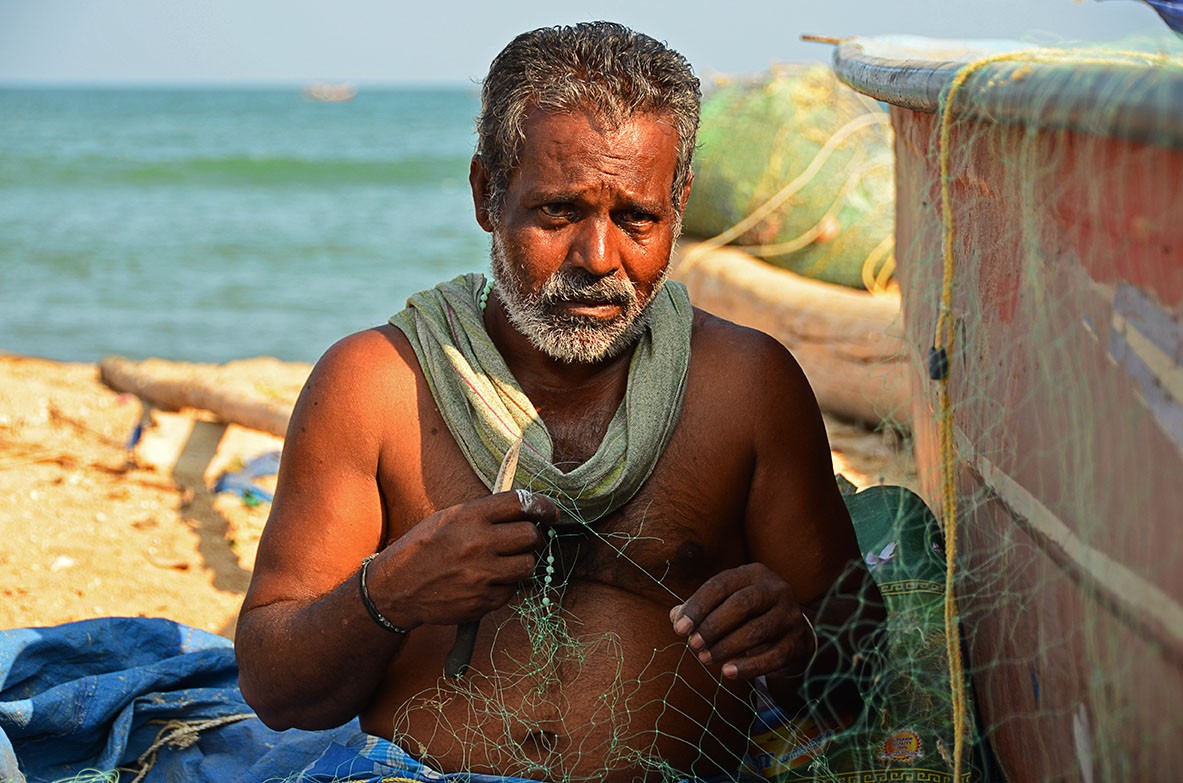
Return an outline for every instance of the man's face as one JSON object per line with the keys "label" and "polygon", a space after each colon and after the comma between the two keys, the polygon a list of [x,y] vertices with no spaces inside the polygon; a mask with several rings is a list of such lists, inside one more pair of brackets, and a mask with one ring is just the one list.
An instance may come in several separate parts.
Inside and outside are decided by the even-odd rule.
{"label": "man's face", "polygon": [[657,115],[642,115],[617,128],[605,128],[585,114],[550,114],[535,110],[527,120],[519,165],[509,181],[499,222],[485,226],[493,233],[492,265],[497,292],[513,325],[539,350],[558,361],[592,363],[615,356],[633,344],[645,326],[646,308],[663,286],[682,206],[672,203],[671,190],[676,163],[677,141],[675,129]]}

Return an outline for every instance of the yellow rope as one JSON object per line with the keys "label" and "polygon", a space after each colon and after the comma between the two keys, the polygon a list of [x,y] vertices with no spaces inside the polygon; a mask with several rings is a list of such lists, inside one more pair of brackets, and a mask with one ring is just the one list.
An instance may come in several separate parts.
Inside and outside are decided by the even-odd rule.
{"label": "yellow rope", "polygon": [[955,590],[957,546],[957,507],[955,461],[952,431],[953,423],[948,384],[948,358],[953,342],[952,295],[955,266],[953,248],[955,224],[951,203],[950,182],[950,140],[955,96],[971,75],[980,69],[995,62],[1017,59],[1025,54],[1020,52],[996,55],[968,64],[958,72],[949,86],[940,114],[939,157],[943,236],[942,240],[943,264],[941,295],[933,349],[945,353],[945,370],[938,381],[940,468],[946,559],[945,609],[944,617],[954,728],[953,780],[959,780],[963,761],[967,716],[965,699],[964,664],[960,643],[959,620]]}
{"label": "yellow rope", "polygon": [[[965,697],[964,663],[961,652],[955,586],[957,548],[957,501],[952,407],[948,386],[948,361],[954,337],[952,299],[955,264],[953,245],[956,227],[951,202],[950,173],[950,143],[955,97],[973,74],[984,67],[1000,62],[1013,61],[1052,64],[1091,65],[1180,65],[1179,59],[1163,54],[1118,50],[1093,56],[1065,50],[1030,50],[998,54],[969,63],[959,70],[950,84],[940,110],[939,147],[943,266],[941,294],[933,349],[945,354],[945,371],[938,381],[940,463],[942,506],[946,553],[945,620],[953,712],[954,736],[953,779],[959,780],[963,761],[965,736],[968,719]],[[1013,79],[1023,78],[1027,72],[1019,71],[1012,75]]]}
{"label": "yellow rope", "polygon": [[[884,294],[887,289],[887,283],[890,279],[895,269],[894,245],[894,234],[889,234],[868,254],[862,266],[861,275],[864,287],[873,294]],[[885,259],[877,274],[875,269],[884,258]]]}

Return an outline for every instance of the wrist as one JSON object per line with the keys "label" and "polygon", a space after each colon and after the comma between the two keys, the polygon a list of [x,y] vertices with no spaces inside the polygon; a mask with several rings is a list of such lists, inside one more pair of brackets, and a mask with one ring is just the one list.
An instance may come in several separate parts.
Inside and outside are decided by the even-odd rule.
{"label": "wrist", "polygon": [[378,626],[389,632],[404,636],[409,632],[410,628],[396,624],[386,617],[378,608],[373,601],[369,591],[369,566],[379,554],[375,553],[363,558],[358,573],[358,588],[361,602],[367,613]]}

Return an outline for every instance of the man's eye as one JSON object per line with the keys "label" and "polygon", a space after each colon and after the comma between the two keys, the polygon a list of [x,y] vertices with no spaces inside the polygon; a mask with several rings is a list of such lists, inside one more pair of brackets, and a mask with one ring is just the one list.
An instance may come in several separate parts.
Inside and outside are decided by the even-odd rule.
{"label": "man's eye", "polygon": [[560,203],[555,203],[551,204],[545,204],[538,208],[546,216],[552,218],[562,218],[569,217],[572,211],[569,205]]}
{"label": "man's eye", "polygon": [[649,213],[638,210],[631,210],[620,214],[619,221],[625,225],[635,227],[641,227],[649,225],[656,221],[656,217]]}

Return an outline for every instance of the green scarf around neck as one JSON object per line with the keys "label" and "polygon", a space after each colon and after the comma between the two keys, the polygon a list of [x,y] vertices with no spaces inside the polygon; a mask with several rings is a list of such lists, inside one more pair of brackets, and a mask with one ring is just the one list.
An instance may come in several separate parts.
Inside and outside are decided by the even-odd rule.
{"label": "green scarf around neck", "polygon": [[596,453],[583,464],[566,473],[554,466],[552,439],[542,419],[514,377],[485,329],[479,299],[486,282],[482,274],[468,274],[409,297],[407,308],[389,319],[409,340],[445,422],[472,468],[491,490],[504,454],[520,437],[523,441],[514,486],[544,493],[555,501],[568,519],[589,525],[625,505],[647,480],[668,443],[680,417],[688,373],[693,310],[684,285],[669,281],[648,308],[648,325],[637,343],[629,368],[626,392]]}

